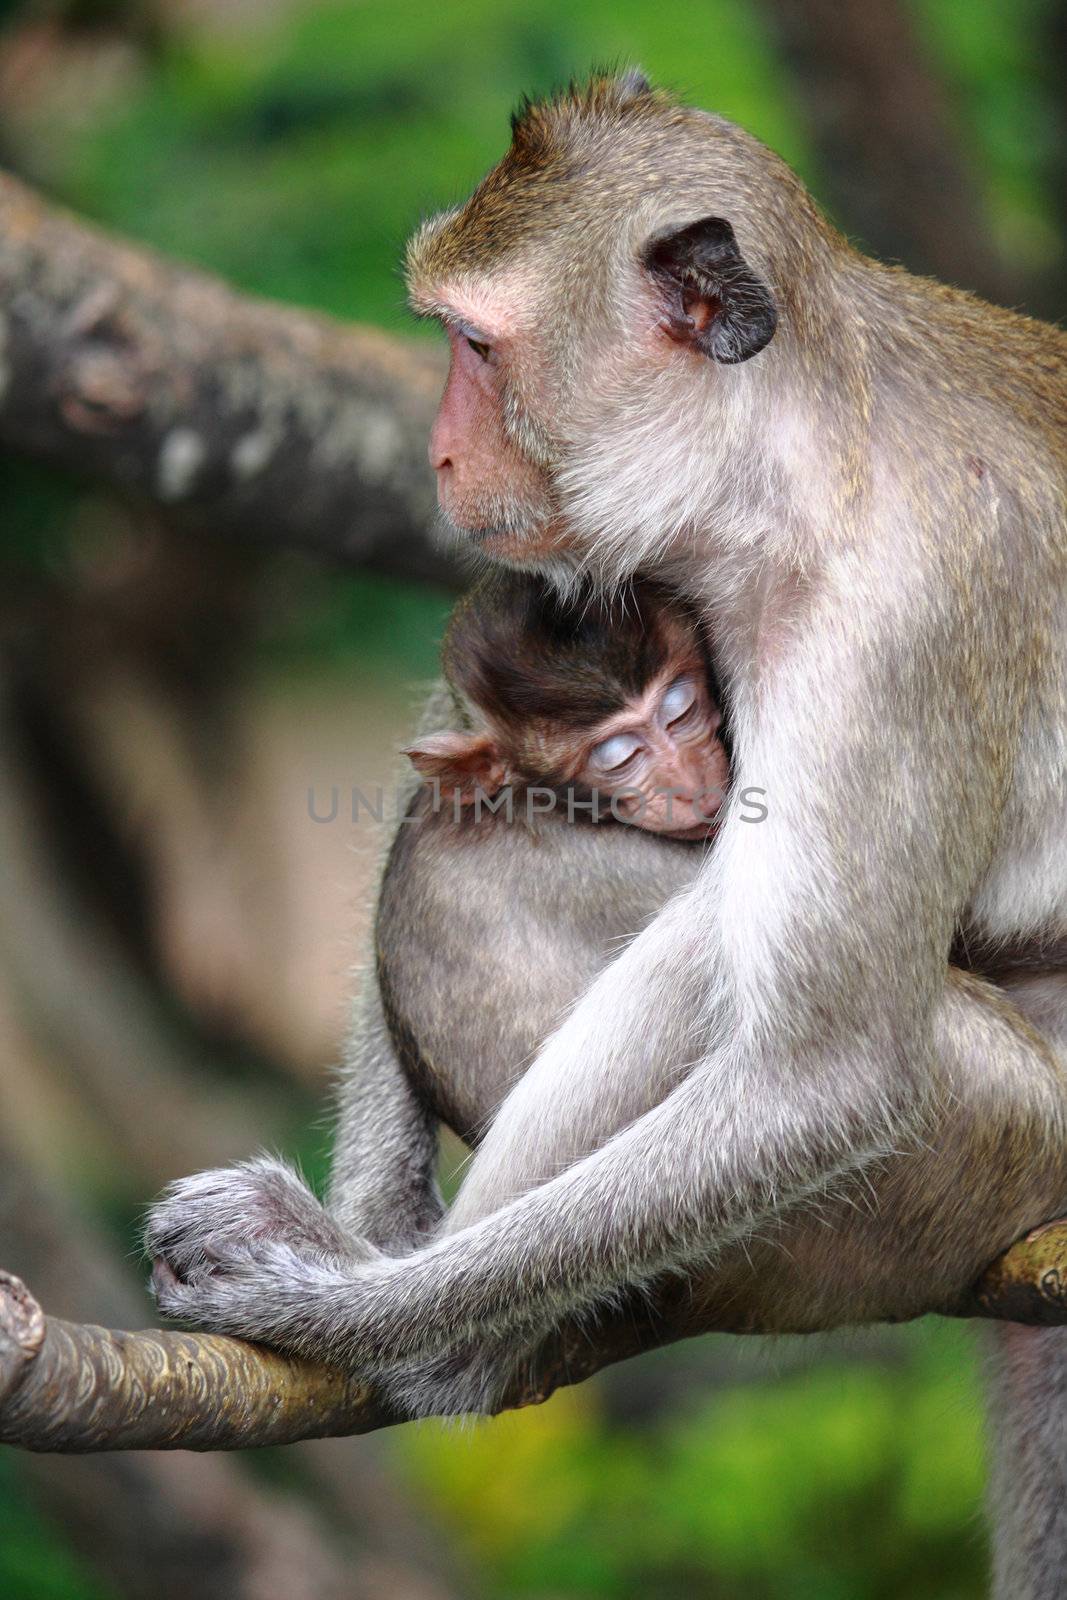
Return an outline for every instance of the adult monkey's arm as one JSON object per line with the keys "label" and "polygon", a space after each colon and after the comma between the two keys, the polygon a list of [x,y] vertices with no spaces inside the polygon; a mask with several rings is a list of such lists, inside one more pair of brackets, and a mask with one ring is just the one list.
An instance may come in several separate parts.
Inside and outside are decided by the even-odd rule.
{"label": "adult monkey's arm", "polygon": [[[0,1271],[0,1441],[36,1451],[73,1453],[135,1449],[232,1449],[367,1432],[400,1421],[369,1386],[347,1376],[227,1337],[159,1331],[124,1333],[47,1317],[19,1279]],[[503,1398],[503,1409],[543,1401],[558,1387],[584,1380],[603,1366],[704,1330],[692,1322],[692,1298],[680,1283],[610,1319],[563,1330],[542,1347],[522,1384]],[[1035,1230],[996,1260],[955,1310],[957,1315],[1011,1320],[1034,1325],[1067,1325],[1067,1222],[1055,1222]]]}
{"label": "adult monkey's arm", "polygon": [[[161,1303],[168,1314],[352,1367],[427,1357],[468,1342],[476,1359],[486,1336],[501,1338],[530,1318],[554,1322],[670,1265],[700,1262],[794,1198],[835,1187],[839,1177],[909,1140],[930,1141],[927,1050],[968,1059],[1019,1094],[1031,1080],[1042,1115],[1052,1067],[1038,1041],[988,989],[953,981],[935,950],[949,893],[937,858],[948,829],[938,759],[909,773],[917,813],[939,820],[913,842],[912,871],[894,894],[883,893],[884,872],[896,859],[889,840],[868,873],[856,873],[844,846],[834,855],[829,842],[866,840],[865,819],[891,780],[876,762],[858,759],[844,776],[825,782],[835,749],[825,730],[848,722],[834,697],[848,701],[859,673],[876,711],[885,695],[904,693],[920,724],[927,658],[900,659],[893,685],[884,684],[866,634],[839,641],[848,661],[803,674],[804,704],[830,706],[815,721],[820,739],[766,707],[760,730],[789,747],[775,753],[788,769],[813,776],[783,795],[772,818],[740,847],[728,823],[700,875],[596,980],[509,1095],[480,1146],[442,1236],[407,1257],[386,1261],[323,1260],[257,1236],[257,1219],[271,1196],[251,1174],[206,1173],[180,1182],[153,1211],[149,1237]],[[612,1084],[661,1062],[682,1067],[704,1045],[685,1025],[707,1008],[709,982],[726,1017],[710,1018],[709,1050],[661,1103],[605,1141],[599,1121]],[[761,923],[754,897],[776,895],[789,862],[791,895],[778,895],[766,916],[765,964],[776,968],[757,995],[765,1031],[729,1026],[747,996],[733,958]],[[989,1242],[989,1255],[1035,1216],[1056,1215],[1064,1202],[1059,1170],[1050,1159],[1049,1188]],[[840,923],[854,915],[876,955],[835,966],[832,952],[851,949]],[[859,987],[825,1039],[824,990],[846,980]],[[908,1304],[912,1280],[906,1227],[889,1250],[901,1273],[899,1301]],[[914,950],[919,929],[932,950],[925,965],[883,959],[880,948]],[[854,748],[886,721],[874,714],[851,730]],[[959,1291],[982,1265],[962,1245]],[[760,748],[742,753],[752,775],[771,764]],[[999,743],[972,735],[978,765]],[[929,646],[950,654],[956,642],[943,631]],[[952,741],[955,726],[930,729],[930,741]],[[1033,1119],[1025,1103],[1017,1136],[1029,1133]],[[285,1208],[301,1205],[295,1182]],[[426,1409],[447,1404],[434,1392]]]}

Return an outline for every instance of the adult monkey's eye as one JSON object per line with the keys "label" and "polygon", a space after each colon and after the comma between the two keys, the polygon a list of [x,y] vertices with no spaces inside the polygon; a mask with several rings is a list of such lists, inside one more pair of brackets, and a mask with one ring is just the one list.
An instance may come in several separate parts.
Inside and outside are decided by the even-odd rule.
{"label": "adult monkey's eye", "polygon": [[483,361],[487,361],[489,357],[491,346],[487,343],[476,339],[468,335],[466,339],[469,346]]}

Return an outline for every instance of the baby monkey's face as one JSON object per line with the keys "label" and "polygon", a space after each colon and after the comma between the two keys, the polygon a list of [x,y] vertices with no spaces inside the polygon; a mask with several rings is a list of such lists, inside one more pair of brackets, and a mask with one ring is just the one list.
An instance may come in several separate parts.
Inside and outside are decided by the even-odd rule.
{"label": "baby monkey's face", "polygon": [[722,717],[710,693],[704,661],[696,651],[687,659],[681,654],[620,711],[576,738],[575,763],[568,779],[613,800],[613,815],[644,830],[687,840],[704,838],[713,831],[730,773],[726,752],[719,736]]}
{"label": "baby monkey's face", "polygon": [[[722,716],[710,689],[708,665],[693,621],[661,607],[655,618],[661,643],[654,675],[637,689],[623,686],[623,674],[612,667],[606,647],[575,666],[598,667],[597,682],[617,699],[618,709],[591,722],[571,709],[566,717],[533,713],[521,720],[498,692],[505,665],[498,657],[491,673],[483,668],[478,678],[479,698],[471,698],[480,727],[426,735],[407,751],[418,771],[439,785],[441,798],[458,807],[474,804],[479,796],[493,798],[505,787],[545,786],[599,797],[598,815],[683,841],[704,839],[713,832],[729,777],[729,763],[720,735]],[[532,679],[531,702],[537,704],[536,681]]]}

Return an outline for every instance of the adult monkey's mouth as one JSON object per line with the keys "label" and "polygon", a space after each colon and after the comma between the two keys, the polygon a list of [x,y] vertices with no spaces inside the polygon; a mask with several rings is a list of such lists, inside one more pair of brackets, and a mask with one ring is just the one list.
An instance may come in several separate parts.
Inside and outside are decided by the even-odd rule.
{"label": "adult monkey's mouth", "polygon": [[575,548],[574,540],[568,536],[565,523],[561,517],[552,517],[546,523],[523,532],[497,527],[478,530],[469,535],[481,548],[493,557],[513,565],[526,565],[543,562],[560,556]]}

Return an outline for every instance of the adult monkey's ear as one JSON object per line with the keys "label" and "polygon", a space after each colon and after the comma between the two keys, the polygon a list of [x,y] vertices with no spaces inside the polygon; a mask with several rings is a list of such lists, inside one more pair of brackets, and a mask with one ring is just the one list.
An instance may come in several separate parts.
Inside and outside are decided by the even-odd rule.
{"label": "adult monkey's ear", "polygon": [[670,338],[693,347],[716,361],[731,364],[745,361],[763,349],[774,335],[778,313],[771,292],[743,258],[730,223],[719,217],[705,217],[682,228],[651,238],[642,256],[646,268],[668,300],[664,326]]}

